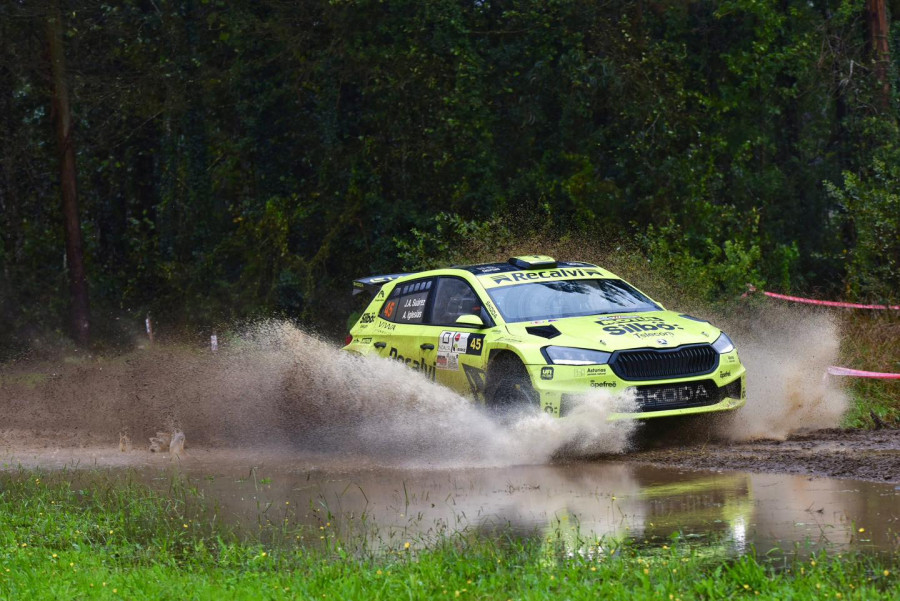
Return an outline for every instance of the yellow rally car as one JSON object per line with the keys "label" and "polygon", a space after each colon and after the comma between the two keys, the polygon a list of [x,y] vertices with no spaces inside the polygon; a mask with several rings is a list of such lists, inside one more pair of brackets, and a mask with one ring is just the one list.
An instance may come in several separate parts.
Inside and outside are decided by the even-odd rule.
{"label": "yellow rally car", "polygon": [[745,370],[729,337],[705,320],[669,311],[615,275],[595,265],[581,262],[558,262],[548,256],[530,255],[511,258],[507,263],[466,266],[412,273],[367,277],[354,281],[354,292],[370,291],[375,297],[351,330],[344,350],[363,355],[375,354],[407,364],[431,379],[492,407],[533,406],[556,416],[565,416],[580,395],[597,388],[613,392],[633,391],[639,412],[614,414],[612,418],[646,418],[728,411],[741,407],[746,401]]}

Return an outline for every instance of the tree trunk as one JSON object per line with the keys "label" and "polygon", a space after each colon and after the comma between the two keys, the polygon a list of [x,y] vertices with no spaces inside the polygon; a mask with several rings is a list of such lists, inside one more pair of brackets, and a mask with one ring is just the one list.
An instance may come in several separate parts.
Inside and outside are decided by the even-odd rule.
{"label": "tree trunk", "polygon": [[891,104],[891,86],[889,78],[890,51],[889,46],[889,33],[885,0],[866,0],[866,14],[867,30],[869,41],[869,49],[874,62],[874,72],[878,83],[877,98],[880,110],[889,113]]}
{"label": "tree trunk", "polygon": [[83,346],[88,344],[90,335],[90,316],[87,284],[84,267],[81,230],[78,214],[74,144],[72,139],[70,111],[64,58],[62,16],[55,2],[47,19],[46,29],[52,77],[52,113],[55,122],[60,162],[60,183],[65,231],[66,259],[69,275],[71,302],[71,320],[72,333],[77,343]]}

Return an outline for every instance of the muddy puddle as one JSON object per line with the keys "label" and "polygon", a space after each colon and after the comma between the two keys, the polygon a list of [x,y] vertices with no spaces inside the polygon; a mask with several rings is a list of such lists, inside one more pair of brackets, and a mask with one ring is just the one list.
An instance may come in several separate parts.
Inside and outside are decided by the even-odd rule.
{"label": "muddy puddle", "polygon": [[69,450],[57,457],[49,451],[0,458],[0,466],[100,468],[138,477],[164,493],[175,477],[183,476],[218,508],[218,518],[243,526],[270,524],[305,528],[308,544],[316,544],[328,537],[359,541],[371,550],[400,548],[407,542],[420,547],[443,535],[508,536],[560,542],[572,550],[627,540],[650,547],[671,544],[675,537],[721,555],[773,552],[803,556],[820,551],[896,552],[900,547],[900,485],[784,474],[690,471],[614,461],[582,461],[565,464],[468,469],[388,469],[367,463],[363,457],[195,449],[181,461],[145,453],[101,454]]}

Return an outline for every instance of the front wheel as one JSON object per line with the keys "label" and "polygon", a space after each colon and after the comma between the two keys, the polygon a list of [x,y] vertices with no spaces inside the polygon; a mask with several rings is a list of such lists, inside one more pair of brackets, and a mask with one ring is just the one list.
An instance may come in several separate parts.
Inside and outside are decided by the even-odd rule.
{"label": "front wheel", "polygon": [[485,390],[485,397],[488,407],[501,410],[539,408],[539,395],[532,385],[530,378],[524,364],[515,356],[505,354],[494,360],[489,368]]}

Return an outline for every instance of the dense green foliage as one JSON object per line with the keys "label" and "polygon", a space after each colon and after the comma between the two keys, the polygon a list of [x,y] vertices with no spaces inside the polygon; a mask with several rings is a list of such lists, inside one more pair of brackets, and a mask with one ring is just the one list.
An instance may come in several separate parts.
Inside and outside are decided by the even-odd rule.
{"label": "dense green foliage", "polygon": [[[898,301],[900,219],[895,191],[900,137],[893,118],[880,110],[861,3],[842,0],[763,2],[744,0],[658,2],[546,0],[448,2],[444,0],[336,0],[229,2],[222,0],[127,0],[113,3],[62,0],[82,218],[96,332],[114,339],[119,323],[137,324],[149,310],[160,324],[204,328],[243,317],[276,312],[315,324],[344,324],[350,278],[446,257],[475,237],[562,232],[616,245],[626,240],[677,276],[703,276],[706,295],[734,294],[748,282],[784,291],[809,289],[855,299]],[[56,159],[42,26],[54,0],[0,3],[0,324],[4,347],[28,346],[41,331],[64,331],[67,295]]]}
{"label": "dense green foliage", "polygon": [[861,555],[768,561],[748,555],[736,558],[719,556],[701,546],[679,545],[645,548],[625,543],[593,544],[591,553],[569,553],[561,541],[540,539],[524,541],[500,534],[486,538],[454,533],[425,545],[420,541],[367,552],[354,551],[354,542],[326,533],[324,544],[309,545],[300,539],[305,530],[278,524],[266,527],[278,533],[278,544],[260,542],[261,533],[240,537],[209,507],[215,500],[203,498],[178,476],[173,478],[169,492],[161,494],[112,472],[44,472],[24,470],[0,475],[0,599],[122,599],[395,599],[399,598],[502,599],[666,599],[894,599],[900,594],[894,555],[879,558]]}

